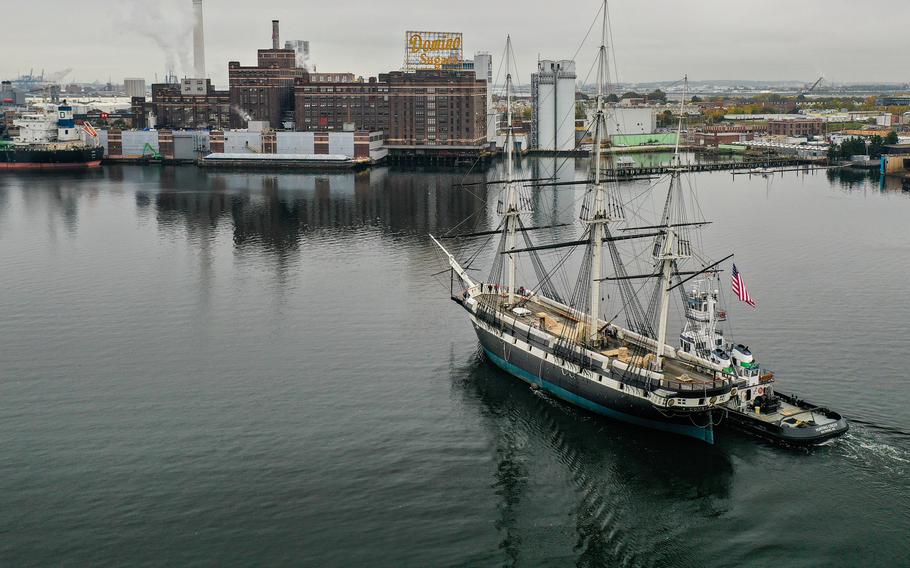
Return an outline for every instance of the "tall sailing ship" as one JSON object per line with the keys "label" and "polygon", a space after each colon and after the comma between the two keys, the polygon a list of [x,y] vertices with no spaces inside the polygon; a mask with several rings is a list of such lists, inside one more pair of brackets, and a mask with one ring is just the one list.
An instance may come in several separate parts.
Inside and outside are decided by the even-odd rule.
{"label": "tall sailing ship", "polygon": [[[528,234],[543,227],[528,227],[521,218],[529,212],[531,200],[519,192],[520,182],[514,178],[514,143],[512,112],[511,40],[506,47],[506,83],[507,115],[505,200],[498,203],[501,220],[498,230],[450,236],[446,238],[500,236],[490,276],[484,281],[476,280],[437,238],[430,236],[446,257],[461,290],[451,297],[465,310],[487,358],[508,373],[563,400],[593,412],[633,424],[713,442],[715,426],[731,412],[738,413],[746,426],[754,422],[754,396],[762,403],[771,399],[773,374],[762,369],[745,346],[728,344],[716,324],[727,316],[719,307],[717,290],[704,290],[717,278],[718,266],[731,257],[712,263],[696,250],[698,231],[708,222],[690,220],[687,213],[698,210],[683,190],[678,136],[661,218],[647,224],[630,225],[618,186],[604,172],[602,150],[606,135],[605,85],[608,80],[607,54],[608,20],[604,5],[601,44],[598,54],[598,89],[594,122],[594,160],[579,218],[584,231],[578,240],[535,245]],[[566,254],[548,271],[538,252],[563,248],[583,250],[580,266],[568,298],[560,296],[553,278],[565,266]],[[620,244],[646,242],[650,269],[644,274],[630,274]],[[672,294],[681,295],[686,323],[679,335],[679,348],[668,345],[668,318]],[[625,325],[602,315],[604,292],[608,285],[611,297],[620,301]],[[527,257],[537,277],[537,283],[519,283],[517,267],[520,257]],[[634,282],[653,283],[647,305],[643,305]],[[678,134],[682,131],[681,111]]]}

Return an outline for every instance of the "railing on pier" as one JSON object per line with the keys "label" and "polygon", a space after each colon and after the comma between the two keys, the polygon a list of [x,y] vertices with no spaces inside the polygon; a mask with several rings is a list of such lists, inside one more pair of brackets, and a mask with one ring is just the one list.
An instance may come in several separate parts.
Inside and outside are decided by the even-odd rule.
{"label": "railing on pier", "polygon": [[663,175],[677,169],[687,172],[703,172],[760,168],[769,168],[798,165],[808,165],[813,162],[804,158],[794,157],[775,157],[766,159],[739,161],[707,162],[686,164],[680,166],[664,165],[626,167],[610,169],[606,171],[607,178],[613,180],[624,180]]}

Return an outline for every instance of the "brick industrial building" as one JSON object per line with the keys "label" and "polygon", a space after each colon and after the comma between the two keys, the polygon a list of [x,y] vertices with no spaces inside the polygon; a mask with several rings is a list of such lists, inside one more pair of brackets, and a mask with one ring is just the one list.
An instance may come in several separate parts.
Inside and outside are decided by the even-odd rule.
{"label": "brick industrial building", "polygon": [[379,83],[388,85],[389,97],[389,128],[386,142],[391,154],[399,153],[434,154],[441,155],[476,154],[486,146],[486,80],[477,80],[473,71],[427,70],[419,70],[409,73],[398,71],[379,75]]}
{"label": "brick industrial building", "polygon": [[763,132],[767,130],[767,126],[760,124],[722,124],[718,125],[709,125],[704,127],[702,131],[694,133],[694,143],[699,146],[716,147],[723,144],[753,140],[757,132]]}
{"label": "brick industrial building", "polygon": [[775,136],[802,137],[820,136],[825,134],[825,123],[824,119],[816,118],[804,118],[789,118],[773,119],[768,121],[768,131],[770,135]]}
{"label": "brick industrial building", "polygon": [[279,49],[279,24],[276,19],[272,24],[272,48],[257,50],[257,65],[253,67],[245,67],[235,60],[228,63],[230,102],[232,106],[231,128],[245,128],[248,120],[265,121],[273,128],[281,128],[284,123],[294,123],[294,88],[296,80],[307,78],[307,71],[297,66],[295,49]]}
{"label": "brick industrial building", "polygon": [[309,77],[298,80],[295,90],[296,128],[300,131],[341,131],[347,126],[352,129],[385,132],[387,145],[393,154],[415,153],[448,155],[475,154],[487,145],[486,107],[487,91],[486,80],[477,80],[473,71],[457,70],[419,70],[412,72],[390,72],[368,81],[319,83],[309,81]]}
{"label": "brick industrial building", "polygon": [[[138,129],[154,126],[148,122],[150,113],[156,118],[155,127],[182,129],[206,128],[211,129],[245,128],[249,120],[265,121],[273,128],[280,128],[286,123],[294,124],[294,83],[307,77],[306,70],[297,66],[295,49],[278,49],[278,21],[273,21],[273,48],[258,50],[256,67],[244,67],[234,60],[228,64],[229,87],[227,91],[216,90],[208,79],[184,79],[180,83],[152,84],[152,97],[150,102],[143,97],[133,97],[132,102],[133,122]],[[335,74],[345,80],[349,74]]]}
{"label": "brick industrial building", "polygon": [[[167,129],[245,129],[258,122],[257,128],[276,131],[329,132],[355,131],[373,145],[377,135],[385,138],[391,154],[451,158],[482,155],[486,150],[488,142],[487,106],[490,57],[485,55],[484,77],[478,79],[472,69],[473,62],[465,61],[438,69],[414,69],[386,73],[365,81],[351,73],[318,73],[305,67],[293,46],[279,47],[279,21],[272,20],[272,49],[258,49],[256,66],[242,66],[237,60],[228,63],[228,91],[216,91],[208,79],[186,79],[180,83],[153,85],[151,103],[139,97],[133,99],[133,116],[137,128],[150,128],[149,113],[157,118],[155,126]],[[266,133],[264,145],[269,146],[270,135]]]}
{"label": "brick industrial building", "polygon": [[[348,125],[357,130],[378,131],[389,131],[389,98],[388,85],[380,82],[375,78],[370,78],[369,81],[315,82],[300,79],[295,87],[295,104],[296,130],[301,131],[341,131]],[[310,75],[308,79],[321,78]],[[332,75],[337,78],[338,74],[319,74]]]}
{"label": "brick industrial building", "polygon": [[[148,128],[153,126],[163,128],[186,129],[202,128],[215,129],[228,128],[231,118],[231,108],[229,92],[216,90],[208,79],[185,79],[179,83],[153,84],[151,101],[147,101],[144,97],[133,97],[131,103],[134,128]],[[149,114],[155,117],[155,125],[149,123]]]}

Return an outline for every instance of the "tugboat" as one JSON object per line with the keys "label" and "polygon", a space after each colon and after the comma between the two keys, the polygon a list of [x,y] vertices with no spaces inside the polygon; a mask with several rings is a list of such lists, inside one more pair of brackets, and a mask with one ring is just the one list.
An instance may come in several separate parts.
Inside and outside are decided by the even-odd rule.
{"label": "tugboat", "polygon": [[10,142],[0,142],[0,170],[29,170],[93,168],[100,166],[103,155],[103,148],[97,144],[98,134],[89,124],[77,125],[73,118],[73,108],[64,101],[52,111],[25,114],[14,120],[13,125],[19,129],[19,134]]}
{"label": "tugboat", "polygon": [[782,444],[795,446],[820,445],[847,432],[849,428],[848,422],[838,412],[812,404],[797,397],[775,391],[775,373],[761,367],[750,349],[741,343],[733,344],[726,341],[717,323],[726,319],[726,313],[718,308],[718,290],[705,289],[716,279],[716,274],[698,281],[687,294],[686,303],[687,326],[680,336],[681,349],[686,352],[705,355],[710,351],[710,359],[723,367],[723,374],[732,377],[735,386],[733,395],[726,403],[727,415],[724,423]]}

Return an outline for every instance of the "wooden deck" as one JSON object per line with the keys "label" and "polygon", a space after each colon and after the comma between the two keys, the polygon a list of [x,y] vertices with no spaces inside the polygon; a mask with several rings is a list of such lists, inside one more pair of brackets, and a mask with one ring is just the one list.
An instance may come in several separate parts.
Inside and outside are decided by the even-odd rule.
{"label": "wooden deck", "polygon": [[753,417],[768,423],[778,424],[789,418],[793,418],[797,423],[791,425],[795,427],[801,423],[817,425],[820,426],[836,422],[836,420],[829,417],[820,411],[804,409],[785,401],[781,399],[779,411],[771,413],[757,413],[753,410],[749,411]]}
{"label": "wooden deck", "polygon": [[[500,314],[509,317],[513,317],[531,327],[543,330],[556,337],[570,337],[577,343],[581,344],[582,340],[589,335],[590,324],[588,320],[581,320],[569,313],[536,300],[532,297],[519,302],[518,309],[525,308],[519,313],[506,309],[507,295],[493,293],[476,296],[479,302],[486,305],[495,304]],[[603,345],[599,351],[602,355],[637,367],[648,368],[655,357],[653,353],[634,343],[606,334],[602,337]],[[715,381],[714,377],[697,370],[693,365],[673,358],[664,357],[663,374],[666,380],[673,381],[694,386],[704,383],[709,384]]]}

